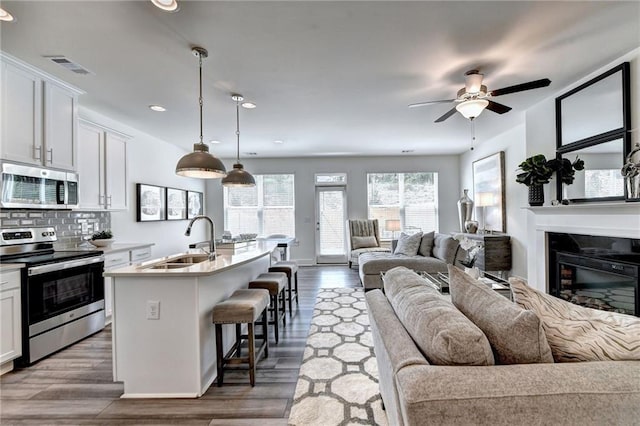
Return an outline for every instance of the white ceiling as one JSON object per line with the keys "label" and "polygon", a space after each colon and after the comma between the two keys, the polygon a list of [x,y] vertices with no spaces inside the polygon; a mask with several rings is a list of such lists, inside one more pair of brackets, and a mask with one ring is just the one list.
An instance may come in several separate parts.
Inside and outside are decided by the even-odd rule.
{"label": "white ceiling", "polygon": [[[336,155],[400,155],[402,150],[413,150],[413,154],[459,154],[470,147],[470,124],[459,114],[438,125],[432,122],[452,106],[440,104],[408,110],[407,104],[428,100],[453,98],[464,82],[463,73],[473,67],[482,70],[489,90],[547,77],[553,81],[550,87],[495,98],[514,109],[503,116],[486,111],[475,121],[478,143],[514,125],[525,109],[640,45],[640,1],[572,2],[459,2],[307,1],[303,2],[181,1],[179,13],[164,13],[145,0],[133,1],[77,1],[63,2],[2,1],[2,6],[18,18],[16,23],[1,23],[1,49],[86,91],[79,104],[188,150],[198,139],[198,63],[190,48],[196,44],[207,48],[210,56],[204,63],[204,140],[217,139],[224,143],[211,146],[216,156],[235,157],[235,104],[229,95],[236,91],[259,106],[253,110],[241,110],[241,152],[255,152],[261,157]],[[64,55],[92,71],[94,75],[78,76],[45,59],[44,55]],[[155,114],[146,107],[151,104],[163,104],[169,111]]]}

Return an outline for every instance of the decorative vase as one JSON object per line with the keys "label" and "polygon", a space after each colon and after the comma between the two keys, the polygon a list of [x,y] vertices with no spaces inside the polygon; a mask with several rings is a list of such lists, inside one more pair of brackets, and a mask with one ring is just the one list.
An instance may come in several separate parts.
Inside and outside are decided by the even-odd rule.
{"label": "decorative vase", "polygon": [[462,232],[466,231],[467,233],[474,234],[477,232],[478,228],[478,221],[472,220],[466,220],[464,224],[464,231]]}
{"label": "decorative vase", "polygon": [[544,192],[542,184],[536,184],[529,186],[528,201],[530,206],[542,206],[544,203]]}
{"label": "decorative vase", "polygon": [[463,197],[457,202],[458,206],[460,227],[460,232],[465,232],[465,222],[471,220],[473,211],[474,203],[472,199],[468,195],[468,189],[463,189]]}

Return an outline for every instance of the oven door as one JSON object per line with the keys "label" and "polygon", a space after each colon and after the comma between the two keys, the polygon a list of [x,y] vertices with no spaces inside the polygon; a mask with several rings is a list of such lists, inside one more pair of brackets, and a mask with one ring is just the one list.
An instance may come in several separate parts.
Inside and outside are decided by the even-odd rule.
{"label": "oven door", "polygon": [[65,313],[75,312],[74,316],[85,315],[104,307],[104,279],[102,275],[104,264],[103,256],[96,256],[62,262],[31,267],[27,269],[26,291],[27,309],[26,317],[29,329],[29,335],[37,334],[41,328],[50,328],[59,324],[47,324],[55,319],[61,321]]}

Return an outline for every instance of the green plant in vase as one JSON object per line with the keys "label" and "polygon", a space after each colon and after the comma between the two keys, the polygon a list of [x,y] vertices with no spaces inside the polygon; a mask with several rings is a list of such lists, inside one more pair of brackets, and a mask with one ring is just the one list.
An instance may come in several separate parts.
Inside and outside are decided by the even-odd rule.
{"label": "green plant in vase", "polygon": [[542,206],[544,203],[544,196],[543,185],[548,183],[555,170],[548,165],[548,161],[544,155],[539,154],[528,158],[519,164],[519,169],[521,172],[516,175],[516,182],[526,185],[529,189],[529,204],[532,206]]}
{"label": "green plant in vase", "polygon": [[[576,171],[584,170],[584,160],[579,159],[577,155],[573,162],[566,158],[556,159],[549,160],[547,164],[556,172],[556,176],[558,176],[562,184],[567,185],[573,184]],[[561,202],[563,204],[569,204],[569,200],[563,195]]]}

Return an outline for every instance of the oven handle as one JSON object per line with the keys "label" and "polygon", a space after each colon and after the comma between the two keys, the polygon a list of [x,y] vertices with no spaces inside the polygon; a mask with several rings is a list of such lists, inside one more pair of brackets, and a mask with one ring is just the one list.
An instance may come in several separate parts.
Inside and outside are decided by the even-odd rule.
{"label": "oven handle", "polygon": [[83,266],[89,265],[97,263],[104,262],[104,256],[97,256],[93,257],[77,260],[50,264],[28,268],[27,272],[28,276],[33,276],[51,272]]}

